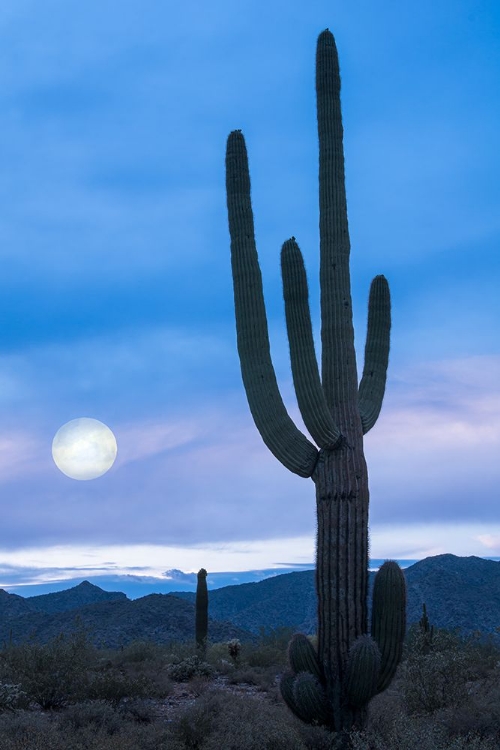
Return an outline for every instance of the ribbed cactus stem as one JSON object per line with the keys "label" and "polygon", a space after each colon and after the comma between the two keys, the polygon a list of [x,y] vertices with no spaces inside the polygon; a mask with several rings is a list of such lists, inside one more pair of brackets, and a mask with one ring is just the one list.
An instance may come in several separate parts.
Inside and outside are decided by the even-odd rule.
{"label": "ribbed cactus stem", "polygon": [[294,696],[294,685],[297,674],[291,672],[286,672],[281,676],[280,683],[280,692],[285,702],[293,713],[304,722],[310,723],[310,715],[296,703]]}
{"label": "ribbed cactus stem", "polygon": [[253,214],[250,197],[250,181],[246,145],[241,131],[236,130],[229,135],[227,143],[226,168],[227,203],[231,240],[231,251],[238,350],[243,380],[251,413],[262,438],[272,453],[291,471],[303,477],[311,477],[317,458],[317,450],[297,428],[287,413],[280,394],[271,357],[261,273],[255,244]]}
{"label": "ribbed cactus stem", "polygon": [[343,141],[343,129],[340,104],[340,76],[337,50],[334,38],[329,30],[325,30],[318,38],[316,58],[316,82],[319,155],[320,259],[321,314],[322,366],[322,382],[328,404],[342,426],[352,416],[343,410],[355,399],[357,388],[357,374],[354,344],[349,262],[350,252],[345,184]]}
{"label": "ribbed cactus stem", "polygon": [[391,308],[389,286],[384,276],[380,275],[373,279],[370,290],[368,310],[368,320],[365,350],[365,358],[363,374],[359,388],[359,407],[363,428],[363,433],[366,434],[374,425],[380,413],[385,390],[390,344]]}
{"label": "ribbed cactus stem", "polygon": [[398,564],[394,561],[386,561],[380,568],[375,577],[373,592],[371,634],[380,649],[381,657],[381,668],[376,692],[381,692],[387,688],[394,676],[398,665],[401,659],[406,628],[406,583],[404,575]]}
{"label": "ribbed cactus stem", "polygon": [[197,584],[195,606],[195,627],[196,645],[200,656],[204,658],[206,654],[206,650],[208,630],[208,606],[207,571],[203,568],[198,572],[197,579]]}
{"label": "ribbed cactus stem", "polygon": [[327,696],[322,686],[316,677],[308,672],[300,672],[293,681],[293,699],[300,712],[301,716],[306,716],[308,723],[327,725],[329,719],[329,708]]}
{"label": "ribbed cactus stem", "polygon": [[323,681],[323,675],[318,661],[317,654],[315,649],[307,637],[303,633],[298,633],[293,635],[288,647],[288,658],[292,671],[296,673],[307,671],[314,675],[318,680]]}
{"label": "ribbed cactus stem", "polygon": [[303,258],[294,237],[283,244],[281,256],[284,301],[292,371],[295,391],[299,408],[306,427],[318,446],[325,449],[332,449],[338,444],[341,434],[330,413],[321,383],[314,345],[309,305],[309,298],[306,274]]}
{"label": "ribbed cactus stem", "polygon": [[354,707],[360,708],[366,705],[376,693],[381,664],[381,657],[379,649],[375,641],[368,635],[361,635],[352,645],[349,652],[346,675],[346,692],[349,703]]}

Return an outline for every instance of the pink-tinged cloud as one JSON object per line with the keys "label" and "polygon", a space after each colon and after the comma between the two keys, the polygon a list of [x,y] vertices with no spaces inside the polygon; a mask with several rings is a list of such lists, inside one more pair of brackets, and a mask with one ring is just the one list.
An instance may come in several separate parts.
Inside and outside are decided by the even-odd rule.
{"label": "pink-tinged cloud", "polygon": [[500,446],[500,358],[489,356],[420,365],[415,373],[399,373],[396,393],[389,390],[378,424],[365,440],[371,481],[372,517],[381,522],[399,522],[423,520],[456,521],[497,521],[500,511],[499,483],[500,479],[500,465],[498,461]]}

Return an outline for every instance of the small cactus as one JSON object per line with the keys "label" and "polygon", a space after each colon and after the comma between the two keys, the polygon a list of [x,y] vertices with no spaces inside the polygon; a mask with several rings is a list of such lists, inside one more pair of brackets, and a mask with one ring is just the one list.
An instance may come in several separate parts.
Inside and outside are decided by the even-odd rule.
{"label": "small cactus", "polygon": [[430,625],[425,602],[422,606],[423,610],[422,617],[419,621],[420,632],[422,637],[422,652],[425,654],[429,653],[433,647],[434,625]]}
{"label": "small cactus", "polygon": [[227,643],[229,655],[235,664],[237,663],[240,654],[241,646],[241,642],[237,639],[233,639]]}
{"label": "small cactus", "polygon": [[208,625],[208,593],[206,580],[207,576],[207,571],[202,568],[198,573],[196,594],[195,627],[196,645],[199,656],[204,660],[206,652]]}

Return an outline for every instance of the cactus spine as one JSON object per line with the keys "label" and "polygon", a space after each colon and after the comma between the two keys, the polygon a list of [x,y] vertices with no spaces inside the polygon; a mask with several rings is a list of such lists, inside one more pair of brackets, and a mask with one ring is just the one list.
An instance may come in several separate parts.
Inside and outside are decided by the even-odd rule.
{"label": "cactus spine", "polygon": [[316,79],[319,149],[320,259],[322,363],[320,372],[315,353],[303,257],[294,236],[283,244],[281,255],[284,301],[293,380],[300,413],[315,445],[294,425],[283,404],[271,359],[261,275],[255,241],[246,145],[241,131],[232,131],[227,140],[226,181],[238,350],[243,381],[253,419],[268,449],[291,471],[315,482],[317,515],[316,586],[318,601],[318,650],[296,636],[289,649],[291,670],[282,677],[282,695],[293,712],[306,722],[321,723],[342,736],[352,728],[365,726],[368,700],[387,686],[399,661],[405,629],[406,580],[396,563],[384,563],[377,576],[371,638],[367,633],[368,552],[368,476],[363,451],[363,435],[374,426],[380,411],[385,389],[391,321],[389,288],[385,276],[375,276],[370,288],[364,369],[359,387],[355,356],[349,266],[350,247],[346,204],[338,58],[334,37],[327,29],[317,38]]}
{"label": "cactus spine", "polygon": [[196,645],[198,654],[201,658],[205,658],[206,652],[208,625],[208,594],[206,578],[207,578],[207,571],[202,568],[197,575],[197,584],[195,610],[195,627]]}

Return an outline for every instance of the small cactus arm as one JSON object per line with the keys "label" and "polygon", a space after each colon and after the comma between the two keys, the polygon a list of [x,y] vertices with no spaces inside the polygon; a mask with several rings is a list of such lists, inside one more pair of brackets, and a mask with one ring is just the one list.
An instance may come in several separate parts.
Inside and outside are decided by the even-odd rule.
{"label": "small cactus arm", "polygon": [[372,612],[372,630],[368,636],[368,476],[363,450],[363,436],[374,426],[382,406],[388,365],[391,319],[389,286],[384,276],[375,276],[370,287],[364,366],[359,385],[355,357],[349,263],[350,248],[346,201],[338,55],[333,35],[327,29],[317,38],[316,81],[319,149],[321,369],[318,365],[313,339],[307,280],[302,254],[294,236],[283,244],[281,254],[284,304],[293,380],[299,409],[312,442],[296,426],[288,414],[280,394],[271,358],[263,288],[255,240],[247,151],[243,134],[237,129],[228,136],[226,156],[226,185],[238,352],[244,386],[252,416],[266,446],[287,469],[315,483],[317,516],[316,587],[318,602],[318,650],[299,633],[292,640],[288,651],[291,670],[282,676],[281,694],[292,711],[304,721],[319,723],[339,734],[365,725],[369,700],[389,684],[400,658],[405,631],[406,580],[396,563],[386,562],[377,573]]}
{"label": "small cactus arm", "polygon": [[204,658],[206,654],[207,637],[208,629],[208,592],[206,579],[207,577],[207,571],[202,568],[197,575],[197,584],[195,606],[195,630],[196,644],[199,655]]}

